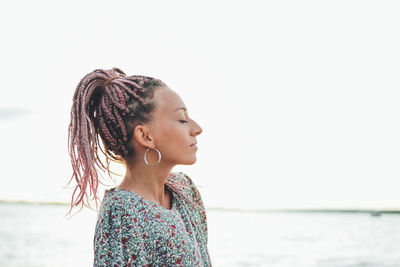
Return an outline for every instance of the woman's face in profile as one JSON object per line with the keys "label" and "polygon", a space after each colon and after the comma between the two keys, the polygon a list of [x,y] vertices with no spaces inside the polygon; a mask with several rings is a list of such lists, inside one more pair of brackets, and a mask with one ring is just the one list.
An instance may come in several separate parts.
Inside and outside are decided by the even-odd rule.
{"label": "woman's face in profile", "polygon": [[156,106],[153,112],[153,120],[149,125],[155,139],[155,146],[162,154],[162,161],[174,164],[190,165],[196,163],[196,156],[197,146],[193,144],[197,143],[196,137],[202,132],[202,128],[192,119],[189,117],[187,108],[178,94],[166,86],[156,89],[153,98]]}

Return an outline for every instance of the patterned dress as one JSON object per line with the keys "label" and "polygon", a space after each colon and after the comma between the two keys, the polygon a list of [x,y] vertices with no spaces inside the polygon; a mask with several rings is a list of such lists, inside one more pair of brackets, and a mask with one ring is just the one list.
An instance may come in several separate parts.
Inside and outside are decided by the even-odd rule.
{"label": "patterned dress", "polygon": [[200,207],[205,209],[199,192],[190,178],[182,172],[170,173],[169,179],[194,186],[182,189],[183,195],[201,207],[194,205],[170,190],[173,196],[171,210],[166,209],[157,203],[144,199],[139,195],[130,190],[113,188],[106,191],[100,209],[95,231],[94,242],[94,266],[212,266],[207,246],[208,238],[206,214]]}

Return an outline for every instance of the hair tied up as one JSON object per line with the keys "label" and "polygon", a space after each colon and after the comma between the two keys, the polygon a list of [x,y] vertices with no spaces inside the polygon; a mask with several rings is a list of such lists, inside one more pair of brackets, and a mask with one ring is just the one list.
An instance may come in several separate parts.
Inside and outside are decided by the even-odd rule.
{"label": "hair tied up", "polygon": [[165,85],[161,80],[141,75],[126,76],[122,70],[115,68],[109,69],[97,69],[85,75],[79,82],[74,93],[71,110],[71,119],[68,129],[68,150],[71,160],[73,172],[68,184],[75,179],[76,185],[72,194],[70,212],[73,207],[78,205],[90,207],[90,203],[93,199],[97,207],[99,202],[98,189],[99,183],[103,184],[100,180],[98,170],[102,172],[106,171],[111,177],[110,162],[124,163],[135,156],[135,151],[130,141],[133,135],[134,127],[140,123],[145,123],[151,120],[155,104],[152,100],[156,88]]}
{"label": "hair tied up", "polygon": [[104,87],[108,86],[111,81],[118,78],[119,78],[123,77],[119,75],[115,76],[114,76],[106,80],[103,86]]}
{"label": "hair tied up", "polygon": [[109,78],[104,82],[103,87],[104,88],[108,86],[112,80],[125,77],[127,75],[120,69],[115,67],[110,70],[114,72],[117,74]]}

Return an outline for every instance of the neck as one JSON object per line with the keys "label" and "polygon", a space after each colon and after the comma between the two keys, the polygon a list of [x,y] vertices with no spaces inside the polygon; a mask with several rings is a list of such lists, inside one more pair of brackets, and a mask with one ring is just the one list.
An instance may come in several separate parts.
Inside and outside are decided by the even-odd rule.
{"label": "neck", "polygon": [[155,202],[159,204],[164,207],[168,205],[167,200],[169,197],[169,193],[165,189],[165,183],[171,172],[173,166],[167,166],[161,162],[155,166],[147,166],[143,160],[140,161],[127,163],[126,169],[126,173],[123,180],[117,188],[123,189],[127,189],[136,193],[143,197],[144,199]]}

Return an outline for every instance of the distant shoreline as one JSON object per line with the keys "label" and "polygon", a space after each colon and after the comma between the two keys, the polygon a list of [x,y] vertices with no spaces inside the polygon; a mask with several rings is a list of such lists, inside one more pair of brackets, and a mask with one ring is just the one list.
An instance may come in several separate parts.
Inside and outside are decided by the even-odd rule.
{"label": "distant shoreline", "polygon": [[15,200],[1,200],[0,198],[0,204],[4,203],[9,204],[19,204],[36,205],[69,205],[69,203],[65,202],[55,202],[37,201],[33,201]]}
{"label": "distant shoreline", "polygon": [[207,207],[207,210],[229,211],[240,212],[263,213],[286,213],[284,212],[291,213],[367,213],[378,216],[381,214],[400,214],[400,210],[396,210],[374,209],[300,209],[302,208],[296,209],[247,209],[233,208],[211,207]]}
{"label": "distant shoreline", "polygon": [[[297,212],[298,213],[304,212],[305,213],[367,213],[378,216],[381,214],[400,214],[400,210],[373,209],[249,209],[235,208],[213,207],[206,207],[207,210],[223,211],[232,212],[239,212],[262,213],[282,213],[286,212],[291,213]],[[7,200],[0,200],[0,204],[14,204],[37,205],[46,205],[67,206],[71,203],[63,202],[55,202],[33,201],[29,201]]]}

